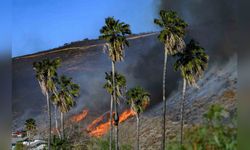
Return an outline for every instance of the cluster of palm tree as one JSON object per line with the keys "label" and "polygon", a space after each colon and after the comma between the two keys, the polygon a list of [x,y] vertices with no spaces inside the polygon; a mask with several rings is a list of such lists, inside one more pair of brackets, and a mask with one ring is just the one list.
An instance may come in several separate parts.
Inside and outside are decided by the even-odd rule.
{"label": "cluster of palm tree", "polygon": [[[127,100],[128,104],[130,105],[132,110],[136,113],[137,121],[137,146],[139,150],[139,115],[146,107],[149,102],[149,95],[144,89],[140,87],[136,87],[126,91],[126,80],[125,76],[115,71],[115,63],[124,60],[124,51],[126,46],[129,46],[129,42],[125,36],[131,34],[130,26],[113,18],[114,17],[109,17],[105,19],[105,26],[102,27],[100,31],[101,35],[99,38],[106,41],[105,48],[107,51],[112,63],[112,71],[109,73],[106,72],[106,76],[105,78],[107,82],[105,83],[104,87],[111,96],[110,109],[110,139],[109,149],[112,150],[113,132],[113,124],[115,127],[115,149],[118,150],[119,148],[119,141],[118,137],[119,133],[119,122],[118,105],[121,100]],[[114,110],[112,109],[114,104]],[[114,111],[114,116],[112,115]]]}
{"label": "cluster of palm tree", "polygon": [[[166,95],[166,83],[167,61],[168,56],[172,56],[176,58],[176,62],[174,66],[175,71],[180,70],[183,81],[183,90],[180,113],[181,123],[180,143],[182,146],[183,140],[184,109],[186,85],[197,87],[196,81],[201,77],[207,66],[208,62],[208,56],[198,42],[192,39],[187,45],[184,40],[187,30],[187,23],[177,15],[177,13],[173,11],[169,11],[161,10],[159,14],[160,18],[154,20],[154,23],[162,29],[159,34],[158,38],[164,45],[164,60],[162,88],[163,92],[163,112],[162,135],[162,149],[165,150],[166,144],[166,108],[167,104]],[[149,102],[149,94],[140,87],[133,88],[126,92],[126,80],[124,76],[115,72],[115,63],[124,60],[124,51],[125,47],[130,45],[125,36],[131,34],[130,26],[111,17],[105,18],[105,26],[102,27],[100,31],[101,35],[99,38],[106,41],[105,47],[112,62],[112,71],[110,74],[106,73],[106,78],[107,82],[104,87],[111,96],[110,115],[110,122],[111,126],[110,135],[110,150],[112,149],[112,136],[113,128],[112,119],[114,119],[115,134],[115,149],[119,150],[118,129],[119,120],[118,109],[119,100],[122,99],[126,99],[132,110],[136,113],[137,123],[137,149],[139,149],[139,114],[145,109]],[[111,116],[113,116],[113,104],[114,106],[114,118]],[[124,93],[126,93],[125,98],[124,97]]]}
{"label": "cluster of palm tree", "polygon": [[[64,75],[60,76],[58,75],[57,70],[61,64],[61,59],[57,58],[52,60],[47,58],[41,61],[33,63],[33,67],[34,71],[42,92],[45,97],[46,95],[49,123],[48,134],[49,132],[48,141],[48,149],[50,150],[51,144],[51,103],[54,105],[55,109],[55,119],[56,129],[58,133],[58,135],[62,140],[64,137],[64,114],[70,110],[76,104],[75,99],[79,94],[80,89],[79,85],[74,83],[71,78],[68,77]],[[57,109],[59,109],[61,114],[61,130],[60,132],[58,128],[57,115]]]}
{"label": "cluster of palm tree", "polygon": [[183,81],[183,87],[181,105],[180,116],[181,120],[180,139],[180,145],[184,144],[183,143],[183,136],[184,114],[185,95],[186,89],[186,82],[188,85],[198,87],[196,83],[199,78],[201,77],[207,66],[208,62],[208,56],[205,52],[203,47],[199,46],[199,43],[192,39],[186,46],[184,39],[186,33],[187,23],[178,16],[176,12],[170,11],[161,10],[159,16],[160,14],[160,19],[155,19],[154,22],[157,25],[162,29],[158,37],[159,41],[161,41],[164,45],[164,58],[163,81],[163,100],[164,104],[163,109],[163,116],[162,149],[164,150],[166,145],[166,91],[165,80],[166,82],[167,59],[168,55],[172,56],[177,57],[177,59],[174,65],[174,70],[180,70]]}
{"label": "cluster of palm tree", "polygon": [[[120,22],[120,20],[116,20],[112,17],[109,17],[105,19],[105,24],[100,30],[101,34],[99,38],[106,41],[105,47],[106,51],[107,51],[112,63],[112,73],[111,71],[112,77],[112,81],[111,83],[109,79],[108,81],[108,85],[112,88],[109,90],[111,94],[111,108],[110,112],[111,128],[111,130],[113,125],[112,126],[113,114],[113,102],[114,104],[114,116],[115,136],[115,149],[117,150],[119,149],[118,140],[118,135],[119,131],[118,129],[119,123],[118,104],[118,100],[117,96],[119,95],[117,88],[120,88],[115,80],[115,63],[123,60],[124,58],[124,50],[126,46],[129,46],[129,43],[126,37],[126,35],[132,34],[131,33],[130,27],[129,25],[124,23],[125,22]],[[111,145],[112,139],[112,130],[110,132],[110,150],[112,149]]]}
{"label": "cluster of palm tree", "polygon": [[[187,30],[187,23],[178,16],[176,12],[161,10],[159,14],[159,18],[154,20],[154,23],[159,26],[161,30],[158,37],[159,41],[163,43],[164,49],[164,61],[162,87],[163,93],[162,140],[162,150],[165,150],[166,144],[166,108],[167,104],[166,93],[166,82],[167,62],[168,56],[172,56],[176,58],[176,61],[173,68],[177,71],[179,70],[183,79],[183,89],[180,113],[181,114],[180,145],[182,145],[183,141],[184,111],[186,85],[197,87],[197,80],[201,77],[207,66],[208,62],[208,56],[198,42],[192,39],[187,45],[184,40]],[[119,120],[118,107],[121,100],[125,100],[130,105],[131,109],[135,112],[137,121],[137,149],[139,149],[139,137],[140,115],[146,108],[149,104],[150,98],[150,94],[139,86],[132,88],[127,91],[126,86],[126,77],[116,71],[116,63],[124,60],[124,54],[125,48],[129,46],[129,42],[126,36],[131,34],[130,26],[127,24],[118,20],[113,17],[109,17],[105,19],[105,25],[100,30],[100,39],[105,41],[104,49],[106,50],[111,61],[112,72],[106,72],[106,81],[104,87],[111,96],[110,99],[110,150],[112,150],[112,146],[113,136],[115,140],[115,149],[119,150],[119,141],[118,137],[119,133]],[[57,58],[53,60],[45,59],[39,62],[35,62],[33,66],[36,73],[36,77],[43,93],[47,97],[47,102],[49,121],[49,128],[48,147],[50,150],[51,130],[51,102],[55,108],[55,123],[59,138],[64,138],[64,114],[68,112],[76,103],[74,99],[79,95],[79,85],[75,84],[72,79],[63,75],[58,77],[57,70],[61,63],[60,59]],[[61,132],[58,128],[57,117],[57,109],[59,110],[61,115]],[[115,134],[113,135],[113,125],[115,128]]]}

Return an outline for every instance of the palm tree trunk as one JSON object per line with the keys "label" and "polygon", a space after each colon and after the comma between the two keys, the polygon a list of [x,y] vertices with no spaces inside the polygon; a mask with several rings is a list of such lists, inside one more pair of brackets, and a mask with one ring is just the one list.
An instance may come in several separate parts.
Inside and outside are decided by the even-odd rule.
{"label": "palm tree trunk", "polygon": [[64,139],[64,115],[62,111],[60,116],[61,122],[61,138]]}
{"label": "palm tree trunk", "polygon": [[110,141],[109,145],[110,143],[109,149],[112,150],[112,141],[113,137],[112,139],[113,129],[113,122],[112,124],[113,118],[113,96],[111,95],[110,111]]}
{"label": "palm tree trunk", "polygon": [[186,80],[184,77],[183,82],[183,89],[182,94],[181,109],[181,117],[180,115],[181,121],[181,132],[180,130],[181,134],[181,136],[180,143],[182,147],[183,141],[183,132],[184,118],[183,120],[184,116],[183,118],[184,112],[184,107],[185,99],[186,85]]}
{"label": "palm tree trunk", "polygon": [[49,122],[49,126],[48,133],[49,131],[48,142],[48,150],[50,150],[50,147],[51,143],[50,145],[51,141],[51,106],[50,108],[51,104],[50,106],[49,94],[47,93],[46,92],[47,104],[48,112]]}
{"label": "palm tree trunk", "polygon": [[139,115],[140,114],[136,115],[137,121],[137,150],[141,149],[140,148],[139,145],[140,147],[139,143],[140,141],[139,134],[140,130],[139,129],[140,125],[139,127],[140,124],[140,120]]}
{"label": "palm tree trunk", "polygon": [[81,121],[79,121],[78,124],[78,132],[79,134],[81,130],[80,126],[81,128]]}
{"label": "palm tree trunk", "polygon": [[118,150],[119,150],[119,139],[118,134],[119,136],[119,131],[118,124],[115,128],[115,134],[116,132],[115,139],[116,139],[115,144],[115,149]]}
{"label": "palm tree trunk", "polygon": [[57,107],[54,103],[54,110],[55,124],[56,130],[59,137],[61,140],[61,136],[58,126],[57,113]]}
{"label": "palm tree trunk", "polygon": [[29,139],[28,144],[28,146],[29,144],[28,149],[31,149],[30,142],[31,138],[30,131],[26,132],[28,133],[28,139]]}
{"label": "palm tree trunk", "polygon": [[166,128],[165,130],[166,126],[166,87],[165,83],[166,79],[167,63],[167,51],[165,48],[164,61],[163,76],[163,104],[164,102],[163,111],[163,124],[162,131],[163,129],[162,136],[162,150],[165,150],[166,140],[165,141],[166,137],[165,138],[166,134]]}
{"label": "palm tree trunk", "polygon": [[119,149],[118,140],[119,142],[118,137],[118,131],[119,131],[118,129],[119,119],[117,105],[116,93],[116,89],[115,86],[116,88],[115,81],[115,63],[116,62],[112,61],[112,77],[113,93],[113,100],[115,104],[114,106],[115,116],[114,120],[115,122],[115,149],[117,150]]}

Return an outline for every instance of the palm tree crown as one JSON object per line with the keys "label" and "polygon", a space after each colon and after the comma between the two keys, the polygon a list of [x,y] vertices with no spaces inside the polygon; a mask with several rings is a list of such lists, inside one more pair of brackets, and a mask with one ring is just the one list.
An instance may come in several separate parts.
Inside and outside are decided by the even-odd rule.
{"label": "palm tree crown", "polygon": [[137,87],[130,89],[126,94],[129,106],[130,105],[132,109],[132,110],[138,114],[142,113],[147,106],[148,106],[150,99],[150,94],[147,92],[142,88],[138,86]]}
{"label": "palm tree crown", "polygon": [[209,57],[205,52],[203,47],[199,46],[199,43],[192,39],[186,47],[186,48],[183,52],[179,53],[178,52],[175,56],[179,57],[174,65],[175,70],[176,70],[180,69],[182,77],[186,79],[187,83],[192,86],[196,86],[197,88],[196,80],[201,77],[204,71],[207,67],[208,65],[208,61]]}
{"label": "palm tree crown", "polygon": [[59,88],[58,86],[59,91],[55,94],[52,95],[52,98],[56,103],[60,110],[60,111],[64,113],[69,111],[71,107],[75,106],[76,102],[75,104],[74,98],[79,96],[80,89],[79,85],[72,82],[72,78],[67,77],[64,75],[63,75],[57,80]]}
{"label": "palm tree crown", "polygon": [[25,122],[25,129],[29,131],[36,130],[36,121],[34,119],[30,118],[31,119],[27,119]]}
{"label": "palm tree crown", "polygon": [[57,58],[53,60],[47,59],[45,59],[39,62],[34,62],[33,64],[33,68],[36,74],[36,79],[37,77],[40,86],[44,95],[49,92],[53,92],[53,91],[55,88],[55,81],[57,76],[57,72],[56,72],[58,67],[59,67],[61,63],[61,59],[59,58]]}
{"label": "palm tree crown", "polygon": [[161,10],[160,13],[160,19],[155,19],[154,22],[156,24],[160,27],[163,28],[160,33],[158,37],[158,38],[161,42],[165,44],[165,47],[170,55],[177,53],[177,51],[182,50],[185,46],[185,42],[184,44],[183,37],[185,36],[187,24],[181,18],[177,16],[177,13],[173,11],[169,11]]}
{"label": "palm tree crown", "polygon": [[[122,97],[124,92],[125,92],[126,88],[126,80],[125,76],[116,72],[115,73],[115,77],[116,93],[117,97]],[[108,73],[109,72],[105,72],[106,76],[105,78],[107,82],[104,84],[103,88],[105,88],[109,94],[112,94],[113,92],[112,77],[112,72]]]}
{"label": "palm tree crown", "polygon": [[119,61],[123,60],[123,56],[124,54],[123,49],[124,51],[125,46],[129,46],[129,44],[125,36],[131,34],[130,26],[129,25],[114,19],[113,17],[109,17],[105,19],[105,26],[102,27],[100,31],[101,35],[99,38],[107,41],[107,43],[106,45],[108,50],[109,56],[112,60],[113,61]]}

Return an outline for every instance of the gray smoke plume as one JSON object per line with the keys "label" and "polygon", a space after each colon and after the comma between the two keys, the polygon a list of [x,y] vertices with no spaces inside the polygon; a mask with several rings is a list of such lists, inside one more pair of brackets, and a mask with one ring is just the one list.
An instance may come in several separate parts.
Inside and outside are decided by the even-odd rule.
{"label": "gray smoke plume", "polygon": [[[214,69],[214,66],[223,65],[229,61],[236,53],[237,45],[236,46],[237,25],[236,18],[237,6],[235,1],[231,0],[223,0],[219,1],[215,0],[204,1],[200,0],[190,0],[186,1],[180,0],[161,0],[161,5],[157,9],[158,13],[161,9],[168,10],[173,10],[177,12],[188,24],[187,35],[185,39],[187,43],[192,37],[199,42],[202,47],[204,47],[210,58],[209,62],[209,66],[208,70]],[[145,87],[150,91],[153,105],[159,102],[162,100],[162,80],[163,54],[163,45],[158,42],[156,36],[152,39],[152,43],[147,43],[148,46],[133,65],[128,65],[126,70],[134,77],[131,79],[136,79],[139,83]],[[173,91],[177,90],[179,85],[178,82],[181,82],[179,73],[173,71],[173,66],[174,60],[171,56],[168,62],[167,73],[167,96],[169,97]],[[145,42],[139,41],[143,44]],[[139,43],[136,44],[138,47]]]}
{"label": "gray smoke plume", "polygon": [[236,52],[237,23],[236,17],[238,9],[237,5],[237,1],[233,0],[207,0],[209,1],[203,0],[189,0],[185,1],[181,0],[161,0],[161,4],[159,9],[173,10],[177,11],[180,16],[189,24],[188,31],[188,37],[191,37],[199,41],[202,46],[207,50],[210,55],[210,62],[218,61],[223,62],[228,61],[231,56]]}

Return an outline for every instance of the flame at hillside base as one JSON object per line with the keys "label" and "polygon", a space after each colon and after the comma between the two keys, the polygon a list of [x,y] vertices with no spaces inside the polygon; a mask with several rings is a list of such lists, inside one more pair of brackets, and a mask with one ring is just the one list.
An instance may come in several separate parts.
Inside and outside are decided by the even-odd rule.
{"label": "flame at hillside base", "polygon": [[[95,120],[88,126],[87,131],[89,131],[89,135],[95,137],[100,137],[107,133],[110,128],[110,122],[109,118],[108,121],[103,123],[99,124],[103,120],[105,116],[103,115],[99,117]],[[135,116],[135,112],[133,110],[129,109],[128,109],[121,113],[120,117],[119,115],[120,120],[119,118],[119,123],[123,122],[128,119],[134,116]]]}
{"label": "flame at hillside base", "polygon": [[70,120],[73,122],[77,123],[81,121],[86,118],[87,115],[89,111],[88,109],[84,109],[82,112],[76,115],[72,116]]}
{"label": "flame at hillside base", "polygon": [[87,131],[89,131],[89,132],[93,130],[102,123],[106,122],[107,119],[109,123],[110,119],[110,112],[107,112],[105,113],[93,121],[92,122],[92,123],[87,126]]}

